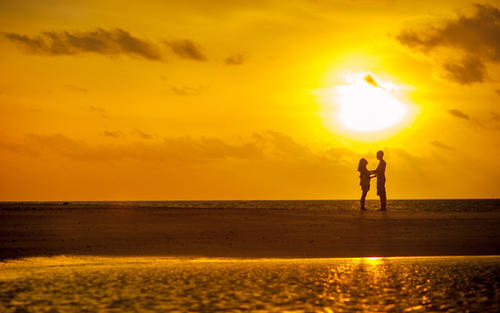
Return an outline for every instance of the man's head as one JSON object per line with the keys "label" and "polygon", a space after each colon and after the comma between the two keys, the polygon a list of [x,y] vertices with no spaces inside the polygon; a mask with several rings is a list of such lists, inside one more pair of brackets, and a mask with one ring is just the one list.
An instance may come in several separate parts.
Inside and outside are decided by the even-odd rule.
{"label": "man's head", "polygon": [[384,155],[384,152],[380,150],[380,152],[379,150],[376,154],[376,156],[378,160],[382,160]]}

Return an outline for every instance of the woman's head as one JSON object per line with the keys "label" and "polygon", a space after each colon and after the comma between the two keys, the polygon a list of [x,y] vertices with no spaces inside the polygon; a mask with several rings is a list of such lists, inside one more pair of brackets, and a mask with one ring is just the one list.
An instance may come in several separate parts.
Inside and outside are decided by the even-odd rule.
{"label": "woman's head", "polygon": [[365,169],[368,163],[366,159],[362,158],[361,158],[358,165],[358,171],[362,171],[360,170]]}

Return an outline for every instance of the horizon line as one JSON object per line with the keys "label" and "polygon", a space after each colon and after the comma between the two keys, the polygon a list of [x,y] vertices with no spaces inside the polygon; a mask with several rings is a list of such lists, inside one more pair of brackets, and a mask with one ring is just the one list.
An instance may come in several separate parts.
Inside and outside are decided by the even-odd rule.
{"label": "horizon line", "polygon": [[[118,199],[106,200],[0,200],[0,203],[19,202],[69,202],[67,203],[74,202],[188,202],[192,201],[215,202],[239,202],[264,201],[336,201],[359,201],[359,198],[343,198],[341,199],[165,199],[157,200],[153,199],[135,200]],[[396,201],[419,200],[500,200],[500,198],[488,197],[482,198],[400,198],[388,199],[388,201]],[[378,198],[371,198],[366,200],[378,201]]]}

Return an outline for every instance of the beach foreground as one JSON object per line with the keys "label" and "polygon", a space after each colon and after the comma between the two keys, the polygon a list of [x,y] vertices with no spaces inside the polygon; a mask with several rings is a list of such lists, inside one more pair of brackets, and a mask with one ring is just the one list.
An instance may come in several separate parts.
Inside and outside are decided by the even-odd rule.
{"label": "beach foreground", "polygon": [[389,212],[376,212],[377,201],[368,202],[369,211],[360,213],[357,201],[234,201],[206,202],[140,202],[124,203],[112,202],[90,203],[4,203],[0,205],[0,259],[40,256],[69,255],[226,257],[249,258],[312,258],[335,257],[408,256],[466,255],[500,255],[500,200],[449,200],[433,201],[389,201]]}
{"label": "beach foreground", "polygon": [[428,257],[316,259],[197,259],[110,257],[60,257],[34,258],[12,261],[0,265],[0,312],[7,312],[250,312],[420,312],[424,311],[457,312],[498,312],[500,308],[500,257]]}

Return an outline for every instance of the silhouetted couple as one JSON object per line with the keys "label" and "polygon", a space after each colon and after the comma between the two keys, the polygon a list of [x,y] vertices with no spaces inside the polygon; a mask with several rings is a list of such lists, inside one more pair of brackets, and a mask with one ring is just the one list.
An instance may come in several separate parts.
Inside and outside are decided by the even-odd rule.
{"label": "silhouetted couple", "polygon": [[385,212],[386,208],[386,197],[385,182],[386,180],[385,175],[386,163],[383,158],[384,154],[383,151],[378,151],[376,156],[379,161],[378,167],[374,170],[370,171],[367,168],[368,161],[363,158],[359,160],[358,170],[360,173],[360,184],[362,191],[362,195],[360,200],[361,206],[361,210],[366,210],[365,206],[365,202],[366,196],[370,188],[370,179],[376,176],[377,180],[377,194],[380,198],[380,210]]}

